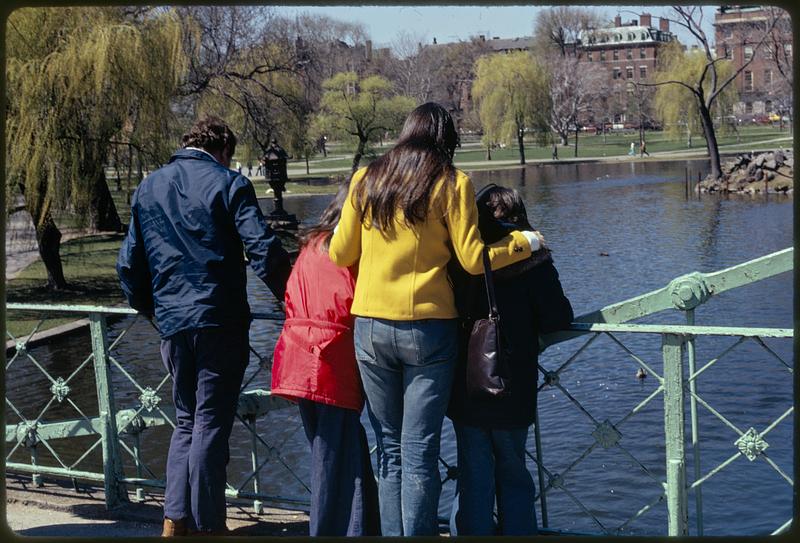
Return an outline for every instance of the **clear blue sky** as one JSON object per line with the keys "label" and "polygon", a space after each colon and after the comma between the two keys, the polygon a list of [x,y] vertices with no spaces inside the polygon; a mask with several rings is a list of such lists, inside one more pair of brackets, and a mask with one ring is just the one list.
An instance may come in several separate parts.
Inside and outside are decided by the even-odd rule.
{"label": "clear blue sky", "polygon": [[[542,6],[521,6],[296,6],[277,7],[278,13],[288,15],[304,12],[326,15],[336,19],[363,23],[370,36],[378,46],[387,45],[396,39],[400,30],[431,41],[435,36],[440,43],[455,41],[482,34],[491,37],[511,38],[532,35],[535,16]],[[654,17],[653,25],[658,26],[657,16],[671,12],[670,6],[608,6],[598,5],[592,7],[610,21],[619,12],[624,22],[637,17],[632,13],[650,12]],[[712,25],[715,6],[704,6],[704,29],[713,42]],[[692,43],[681,31],[677,34],[682,41]],[[671,31],[676,32],[675,25],[671,25]]]}

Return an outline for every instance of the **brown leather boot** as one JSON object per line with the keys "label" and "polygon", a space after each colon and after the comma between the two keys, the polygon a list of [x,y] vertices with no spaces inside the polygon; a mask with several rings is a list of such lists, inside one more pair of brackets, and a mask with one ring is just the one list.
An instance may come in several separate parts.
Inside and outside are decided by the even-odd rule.
{"label": "brown leather boot", "polygon": [[161,537],[174,537],[187,535],[186,519],[180,519],[174,520],[165,517]]}

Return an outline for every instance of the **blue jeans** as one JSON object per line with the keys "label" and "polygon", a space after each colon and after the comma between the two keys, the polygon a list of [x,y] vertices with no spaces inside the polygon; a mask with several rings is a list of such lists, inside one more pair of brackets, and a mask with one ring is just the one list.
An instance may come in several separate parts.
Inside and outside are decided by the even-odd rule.
{"label": "blue jeans", "polygon": [[309,527],[309,536],[380,536],[378,513],[378,497],[365,430],[360,421],[360,413],[354,410],[328,405],[301,398],[298,404],[305,432],[311,446],[311,504]]}
{"label": "blue jeans", "polygon": [[395,321],[358,317],[355,324],[355,345],[359,369],[367,399],[368,412],[378,444],[378,490],[382,536],[438,535],[437,509],[441,486],[438,464],[442,423],[449,400],[457,352],[457,324],[455,319],[434,319],[411,321]]}
{"label": "blue jeans", "polygon": [[451,519],[451,535],[495,535],[493,516],[496,499],[498,521],[497,530],[500,535],[533,535],[538,533],[534,503],[535,489],[532,477],[525,464],[525,443],[529,429],[497,430],[475,427],[454,423],[457,441],[459,474]]}

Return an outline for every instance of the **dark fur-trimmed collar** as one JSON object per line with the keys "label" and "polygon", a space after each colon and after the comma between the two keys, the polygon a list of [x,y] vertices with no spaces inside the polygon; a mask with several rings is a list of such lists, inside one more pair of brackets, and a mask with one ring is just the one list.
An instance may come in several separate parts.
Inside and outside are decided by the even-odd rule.
{"label": "dark fur-trimmed collar", "polygon": [[528,258],[524,260],[494,271],[493,273],[495,278],[502,280],[511,278],[526,272],[544,263],[552,262],[551,251],[545,247],[535,252]]}

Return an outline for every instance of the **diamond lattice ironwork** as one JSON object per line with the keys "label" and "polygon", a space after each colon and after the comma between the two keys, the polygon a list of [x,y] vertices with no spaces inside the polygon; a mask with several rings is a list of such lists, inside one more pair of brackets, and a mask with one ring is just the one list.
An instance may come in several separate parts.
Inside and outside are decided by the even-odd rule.
{"label": "diamond lattice ironwork", "polygon": [[60,403],[67,397],[71,389],[70,388],[62,377],[60,377],[50,386],[50,392],[55,396],[56,400]]}
{"label": "diamond lattice ironwork", "polygon": [[141,394],[139,398],[142,405],[148,412],[152,411],[159,403],[161,399],[157,394],[151,387],[147,387]]}
{"label": "diamond lattice ironwork", "polygon": [[597,424],[595,429],[591,434],[595,439],[603,448],[608,449],[614,446],[618,443],[622,436],[620,432],[616,428],[607,418],[606,420],[599,424]]}
{"label": "diamond lattice ironwork", "polygon": [[749,461],[753,461],[765,450],[770,446],[753,427],[750,427],[740,438],[735,441],[735,444],[741,453],[748,458]]}

